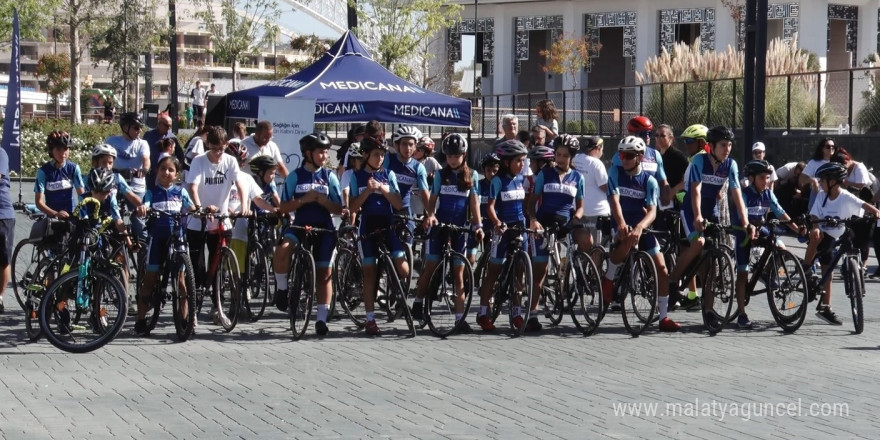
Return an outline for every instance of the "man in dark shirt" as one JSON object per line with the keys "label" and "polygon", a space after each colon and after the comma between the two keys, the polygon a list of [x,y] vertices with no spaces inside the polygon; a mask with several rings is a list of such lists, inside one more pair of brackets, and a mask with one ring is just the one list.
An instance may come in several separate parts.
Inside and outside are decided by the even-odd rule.
{"label": "man in dark shirt", "polygon": [[[182,164],[184,159],[184,152],[177,138],[171,130],[172,119],[168,113],[162,112],[157,116],[157,127],[144,133],[143,138],[148,144],[150,149],[150,164],[157,164],[161,153],[158,143],[162,140],[168,138],[173,139],[175,143],[174,155]],[[147,179],[147,187],[152,188],[155,184],[155,172],[158,168],[154,165]]]}
{"label": "man in dark shirt", "polygon": [[669,125],[663,124],[656,127],[654,135],[657,150],[661,153],[663,160],[663,167],[673,195],[684,190],[684,176],[689,162],[687,156],[682,152],[674,147],[674,137],[672,129]]}

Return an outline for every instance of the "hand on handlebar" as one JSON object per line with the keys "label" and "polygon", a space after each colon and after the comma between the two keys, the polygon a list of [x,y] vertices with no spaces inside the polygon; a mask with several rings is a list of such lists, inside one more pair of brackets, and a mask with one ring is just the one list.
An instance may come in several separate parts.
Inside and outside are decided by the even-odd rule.
{"label": "hand on handlebar", "polygon": [[55,217],[59,219],[65,220],[70,218],[70,214],[66,211],[62,210],[58,211],[56,211]]}

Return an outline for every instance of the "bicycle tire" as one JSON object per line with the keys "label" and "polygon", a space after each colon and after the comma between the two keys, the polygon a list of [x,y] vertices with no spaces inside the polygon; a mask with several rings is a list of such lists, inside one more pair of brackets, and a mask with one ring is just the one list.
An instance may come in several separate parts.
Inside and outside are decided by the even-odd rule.
{"label": "bicycle tire", "polygon": [[[410,337],[416,337],[416,328],[409,307],[407,306],[406,295],[403,289],[403,285],[398,275],[393,261],[389,255],[385,255],[381,264],[381,270],[384,274],[387,281],[387,285],[389,298],[394,298],[397,305],[395,309],[400,311],[400,315],[404,318],[408,328]],[[376,279],[382,279],[381,273]]]}
{"label": "bicycle tire", "polygon": [[[164,292],[164,284],[162,280],[162,276],[169,276],[170,268],[167,261],[162,268],[162,272],[155,283],[148,299],[149,305],[145,316],[146,324],[146,330],[148,333],[154,330],[158,322],[161,309],[165,301]],[[135,307],[137,307],[139,301],[144,301],[140,297],[141,285],[144,279],[142,276],[137,276],[137,281],[134,298],[136,299]],[[146,270],[146,256],[142,257],[139,254],[137,262],[138,266],[137,273],[144,274]],[[146,252],[138,253],[140,254],[146,254]]]}
{"label": "bicycle tire", "polygon": [[570,316],[576,327],[586,336],[592,335],[596,330],[600,321],[600,314],[604,308],[601,290],[601,278],[598,269],[590,256],[584,252],[574,251],[567,263],[565,282],[567,293],[570,303]]}
{"label": "bicycle tire", "polygon": [[855,334],[862,334],[864,327],[864,314],[863,305],[864,281],[861,269],[861,266],[856,257],[849,256],[846,261],[848,276],[846,282],[846,289],[850,302]]}
{"label": "bicycle tire", "polygon": [[[522,335],[524,331],[531,314],[531,300],[533,293],[533,277],[530,258],[526,252],[522,250],[517,250],[513,257],[512,266],[512,272],[513,276],[507,286],[508,292],[508,300],[510,304],[508,311],[510,326],[517,336]],[[515,323],[517,311],[522,318],[523,324],[517,329]],[[522,280],[516,280],[521,276]],[[521,293],[517,287],[521,287]],[[521,286],[515,285],[520,282]]]}
{"label": "bicycle tire", "polygon": [[315,264],[311,252],[298,250],[294,259],[295,264],[291,265],[291,270],[288,274],[289,286],[289,318],[293,339],[298,341],[305,333],[312,316],[313,301],[315,294]]}
{"label": "bicycle tire", "polygon": [[[55,347],[67,352],[76,353],[84,353],[96,350],[114,339],[122,328],[127,316],[126,297],[123,285],[110,275],[99,271],[91,271],[88,277],[90,285],[89,294],[91,301],[89,310],[77,310],[75,296],[79,276],[78,271],[72,270],[55,280],[48,290],[40,306],[40,325],[49,342]],[[75,309],[75,314],[71,316],[71,308]],[[86,322],[79,322],[87,315]]]}
{"label": "bicycle tire", "polygon": [[[408,267],[408,275],[403,281],[402,285],[404,286],[405,290],[406,296],[409,296],[409,292],[411,288],[414,270],[414,257],[412,247],[413,246],[405,242],[402,242]],[[400,311],[397,309],[396,314],[399,319],[399,315]]]}
{"label": "bicycle tire", "polygon": [[544,317],[550,320],[550,325],[556,326],[561,323],[564,312],[564,306],[565,302],[563,296],[562,280],[560,274],[561,270],[565,270],[552,263],[548,263],[548,271],[541,289],[542,297],[540,301],[544,308]]}
{"label": "bicycle tire", "polygon": [[365,324],[365,317],[366,313],[364,304],[363,293],[363,269],[359,258],[350,250],[344,250],[348,255],[341,264],[341,269],[336,277],[338,285],[337,290],[339,294],[339,303],[352,322],[359,328],[363,328]]}
{"label": "bicycle tire", "polygon": [[638,337],[653,322],[653,318],[657,308],[658,277],[656,267],[650,255],[643,251],[637,251],[632,257],[629,273],[624,273],[623,299],[621,303],[621,312],[625,328],[634,337]]}
{"label": "bicycle tire", "polygon": [[35,242],[29,239],[22,239],[16,246],[13,252],[11,262],[11,279],[16,300],[23,311],[26,311],[26,294],[24,290],[34,281],[33,279],[40,261],[47,257]]}
{"label": "bicycle tire", "polygon": [[[214,281],[218,310],[220,314],[220,325],[227,333],[232,331],[235,327],[242,310],[240,274],[236,257],[233,251],[226,246],[221,249],[220,259]],[[223,319],[224,315],[227,319]]]}
{"label": "bicycle tire", "polygon": [[245,279],[243,280],[245,291],[245,297],[244,302],[246,311],[251,322],[256,322],[263,316],[268,302],[269,282],[270,273],[263,246],[255,241],[251,240],[248,245],[248,249],[246,259]]}
{"label": "bicycle tire", "polygon": [[[182,252],[174,252],[174,268],[170,282],[172,287],[172,312],[177,337],[179,342],[185,342],[191,337],[194,331],[196,311],[195,303],[196,301],[196,296],[193,265],[189,255]],[[183,286],[185,291],[181,293],[179,282],[181,276],[183,279]],[[180,311],[184,306],[188,312],[184,315]]]}
{"label": "bicycle tire", "polygon": [[474,268],[474,273],[475,289],[478,290],[481,288],[482,282],[485,277],[487,267],[490,254],[490,250],[483,250],[478,260],[476,260],[476,264]]}
{"label": "bicycle tire", "polygon": [[807,313],[808,297],[808,280],[801,265],[800,260],[789,251],[781,249],[774,249],[766,264],[765,277],[767,288],[767,296],[770,309],[774,319],[784,332],[791,333],[797,331],[804,321]]}
{"label": "bicycle tire", "polygon": [[604,277],[607,272],[608,266],[608,252],[603,246],[594,245],[589,251],[589,255],[593,261],[599,273],[600,277]]}
{"label": "bicycle tire", "polygon": [[710,335],[717,334],[730,319],[733,302],[735,301],[735,275],[731,258],[725,250],[719,249],[710,250],[704,263],[709,265],[703,289],[702,302],[702,312],[704,324]]}
{"label": "bicycle tire", "polygon": [[[465,321],[473,298],[473,272],[469,261],[464,255],[456,252],[451,252],[445,256],[436,267],[431,275],[429,292],[425,302],[424,314],[428,327],[435,336],[445,338],[453,334],[457,329],[458,324]],[[460,320],[456,320],[455,302],[457,295],[454,283],[448,282],[454,275],[451,271],[456,267],[463,267],[462,282],[462,289],[464,296],[462,303],[463,309]]]}

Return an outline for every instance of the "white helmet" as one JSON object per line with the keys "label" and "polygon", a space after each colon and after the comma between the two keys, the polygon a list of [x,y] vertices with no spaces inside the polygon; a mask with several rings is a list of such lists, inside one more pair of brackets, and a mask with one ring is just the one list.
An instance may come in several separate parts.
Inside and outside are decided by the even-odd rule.
{"label": "white helmet", "polygon": [[117,156],[117,152],[115,148],[107,144],[97,144],[92,150],[91,154],[91,158],[96,158],[102,155],[109,155],[115,158]]}
{"label": "white helmet", "polygon": [[644,154],[646,150],[646,146],[643,139],[635,136],[629,135],[631,136],[627,136],[621,140],[618,146],[618,152],[630,152],[638,154]]}
{"label": "white helmet", "polygon": [[414,126],[401,126],[394,132],[392,141],[395,143],[399,142],[402,138],[412,138],[418,143],[419,139],[423,136],[420,130]]}

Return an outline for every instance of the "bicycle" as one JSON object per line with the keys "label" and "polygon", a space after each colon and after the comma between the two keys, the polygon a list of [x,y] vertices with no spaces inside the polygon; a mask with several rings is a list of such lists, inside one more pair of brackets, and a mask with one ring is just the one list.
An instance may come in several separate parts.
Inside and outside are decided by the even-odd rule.
{"label": "bicycle", "polygon": [[[624,261],[619,267],[613,279],[612,301],[620,304],[623,322],[625,327],[632,337],[638,337],[654,320],[654,316],[657,311],[658,293],[658,275],[656,267],[652,258],[647,252],[639,250],[637,243],[627,255]],[[598,296],[601,311],[596,326],[605,318],[609,304],[605,304],[601,292]],[[643,233],[656,235],[658,231],[647,228]]]}
{"label": "bicycle", "polygon": [[366,325],[362,317],[366,312],[358,309],[363,306],[363,273],[356,243],[357,239],[351,235],[357,231],[357,225],[341,226],[337,232],[337,243],[333,266],[334,302],[340,304],[343,310],[349,318],[359,329]]}
{"label": "bicycle", "polygon": [[[208,217],[218,221],[218,240],[215,253],[206,272],[206,280],[211,280],[210,287],[219,318],[219,324],[227,333],[232,331],[235,327],[242,310],[240,273],[236,256],[228,244],[225,232],[225,219],[236,219],[242,217],[237,215],[224,215],[209,213],[203,211],[190,214],[201,219],[201,232],[206,239],[208,233],[206,229]],[[196,302],[198,312],[201,312],[204,300],[206,285],[201,288],[196,287],[197,295]]]}
{"label": "bicycle", "polygon": [[[437,337],[445,338],[454,333],[466,318],[471,305],[474,289],[474,279],[471,264],[465,255],[454,250],[450,242],[454,234],[470,234],[474,232],[468,227],[463,227],[450,224],[440,223],[432,227],[430,234],[438,234],[441,238],[442,247],[438,264],[430,275],[429,282],[429,291],[423,303],[422,315],[431,332]],[[462,276],[461,295],[457,292],[455,267],[463,267]],[[462,306],[460,319],[456,319],[457,308],[455,302],[460,302]]]}
{"label": "bicycle", "polygon": [[266,305],[270,302],[274,285],[274,279],[272,267],[272,261],[274,254],[274,247],[277,242],[277,229],[271,224],[276,218],[268,213],[260,212],[249,217],[247,253],[245,260],[245,268],[241,282],[245,292],[244,309],[252,323],[259,320],[265,312]]}
{"label": "bicycle", "polygon": [[317,318],[317,309],[314,304],[316,293],[316,267],[312,252],[312,239],[319,234],[336,233],[334,230],[305,226],[289,225],[291,229],[303,231],[303,239],[297,246],[293,253],[292,260],[288,274],[289,296],[289,303],[290,310],[289,319],[294,340],[299,340],[304,334],[308,327],[309,322]]}
{"label": "bicycle", "polygon": [[[188,252],[188,243],[185,237],[185,227],[182,220],[189,215],[185,213],[174,213],[152,210],[148,216],[148,222],[164,217],[172,219],[172,233],[167,243],[167,255],[158,270],[159,276],[149,296],[150,308],[146,318],[148,332],[153,330],[157,324],[160,312],[170,295],[172,304],[172,314],[176,332],[179,342],[184,342],[190,338],[194,331],[196,305],[196,294],[193,265]],[[141,275],[137,289],[139,294],[144,281]],[[145,265],[139,269],[142,276],[146,271]],[[171,288],[168,293],[169,283]],[[184,316],[183,310],[187,311]]]}
{"label": "bicycle", "polygon": [[74,353],[85,353],[99,348],[114,339],[123,327],[127,314],[125,289],[112,273],[121,270],[114,260],[101,256],[101,249],[104,244],[104,236],[113,219],[108,218],[99,219],[100,201],[90,197],[84,199],[73,212],[77,217],[82,209],[89,206],[93,207],[92,214],[86,219],[77,218],[75,231],[72,236],[72,249],[78,249],[77,270],[67,270],[49,286],[41,303],[39,313],[40,325],[50,343],[57,348]]}
{"label": "bicycle", "polygon": [[[500,314],[505,304],[508,303],[509,324],[518,337],[523,333],[531,313],[531,303],[533,278],[531,260],[524,247],[523,233],[533,233],[537,232],[517,224],[507,227],[502,236],[497,236],[495,240],[502,240],[506,237],[511,237],[507,243],[507,254],[495,285],[495,293],[493,297],[492,312],[491,316],[493,323]],[[518,315],[522,318],[522,324],[518,329],[515,323],[515,319]]]}

